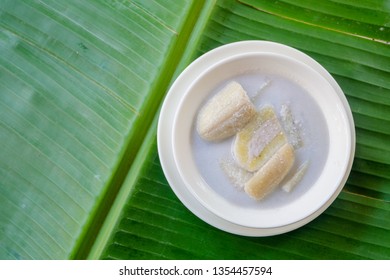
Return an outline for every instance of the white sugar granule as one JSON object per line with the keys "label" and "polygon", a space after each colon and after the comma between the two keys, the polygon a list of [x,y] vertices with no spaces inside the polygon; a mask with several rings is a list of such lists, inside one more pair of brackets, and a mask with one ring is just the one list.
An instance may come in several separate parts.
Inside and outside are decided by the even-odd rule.
{"label": "white sugar granule", "polygon": [[263,150],[278,134],[282,133],[282,130],[278,120],[276,118],[272,118],[265,121],[259,128],[254,131],[251,139],[249,143],[249,157],[251,160],[259,156]]}
{"label": "white sugar granule", "polygon": [[281,105],[280,115],[283,127],[289,140],[289,143],[295,148],[293,149],[297,149],[303,146],[302,133],[302,125],[301,121],[294,119],[291,110],[289,106],[285,104]]}
{"label": "white sugar granule", "polygon": [[237,165],[234,161],[235,160],[228,159],[224,159],[219,162],[221,163],[220,164],[221,168],[226,175],[229,179],[232,184],[239,190],[242,191],[244,188],[245,183],[253,176],[253,173],[249,172],[242,168]]}
{"label": "white sugar granule", "polygon": [[298,169],[292,178],[287,182],[283,185],[282,189],[286,192],[291,192],[294,188],[301,180],[302,178],[305,174],[308,167],[309,163],[308,161],[305,161]]}
{"label": "white sugar granule", "polygon": [[264,90],[265,89],[271,85],[271,80],[267,78],[259,87],[256,91],[255,93],[251,98],[252,102],[256,103],[257,98],[259,98],[259,97]]}

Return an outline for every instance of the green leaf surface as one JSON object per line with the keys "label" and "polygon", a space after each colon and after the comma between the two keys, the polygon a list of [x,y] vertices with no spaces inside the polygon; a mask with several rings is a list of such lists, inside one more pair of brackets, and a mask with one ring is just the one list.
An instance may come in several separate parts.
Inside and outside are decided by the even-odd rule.
{"label": "green leaf surface", "polygon": [[[0,259],[58,259],[79,258],[106,259],[390,259],[390,110],[390,6],[387,1],[358,1],[346,0],[313,2],[304,0],[180,1],[169,0],[143,1],[56,1],[52,0],[32,1],[2,0],[0,6],[0,159]],[[340,196],[322,215],[304,227],[282,235],[260,238],[244,237],[226,233],[210,226],[193,215],[175,196],[165,178],[159,161],[156,144],[158,109],[169,86],[186,65],[202,54],[218,46],[241,40],[267,40],[286,44],[301,50],[321,63],[335,78],[346,95],[354,116],[357,140],[356,153],[351,174]]]}
{"label": "green leaf surface", "polygon": [[[0,152],[0,258],[13,259],[63,259],[82,256],[94,240],[101,223],[135,156],[162,97],[161,87],[168,82],[175,69],[174,65],[167,65],[166,61],[175,62],[171,54],[181,38],[178,34],[192,5],[191,1],[157,1],[151,6],[142,6],[143,2],[97,1],[1,1],[0,6],[0,137],[2,145]],[[167,74],[164,78],[159,74],[163,71]]]}

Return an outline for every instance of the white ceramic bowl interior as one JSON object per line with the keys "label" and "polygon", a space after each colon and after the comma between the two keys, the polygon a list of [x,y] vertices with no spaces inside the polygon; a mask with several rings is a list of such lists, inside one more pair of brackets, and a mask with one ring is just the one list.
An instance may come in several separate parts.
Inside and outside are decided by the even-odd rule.
{"label": "white ceramic bowl interior", "polygon": [[[216,62],[203,71],[182,94],[174,119],[172,131],[172,148],[175,162],[180,176],[189,192],[207,209],[222,219],[244,227],[259,228],[277,228],[296,223],[315,213],[340,191],[343,186],[345,175],[349,170],[351,163],[351,136],[352,128],[343,101],[324,77],[305,64],[293,58],[280,54],[265,52],[248,52],[231,56]],[[221,195],[221,189],[225,186],[217,186],[215,182],[210,182],[202,175],[193,147],[196,116],[200,108],[204,103],[222,84],[241,76],[254,74],[266,77],[281,77],[301,88],[304,93],[309,95],[321,112],[327,133],[315,136],[327,138],[328,146],[325,150],[324,161],[321,171],[312,181],[311,185],[298,195],[276,194],[268,201],[253,201],[232,186],[226,186],[227,195]],[[221,143],[224,150],[228,149],[229,143]],[[310,105],[302,103],[303,111]],[[238,199],[231,198],[237,193]],[[216,148],[217,143],[211,145]]]}

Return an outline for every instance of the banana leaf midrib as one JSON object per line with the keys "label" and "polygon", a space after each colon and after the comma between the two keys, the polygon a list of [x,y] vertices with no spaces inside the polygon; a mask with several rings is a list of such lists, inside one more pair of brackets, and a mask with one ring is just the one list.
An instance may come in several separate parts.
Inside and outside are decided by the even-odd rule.
{"label": "banana leaf midrib", "polygon": [[[165,74],[160,76],[160,80],[157,80],[149,96],[149,100],[145,102],[144,109],[140,110],[146,118],[139,118],[132,131],[134,135],[130,137],[127,146],[128,148],[123,157],[123,161],[119,164],[117,173],[120,174],[120,179],[114,179],[110,185],[117,185],[115,193],[111,195],[106,195],[102,204],[111,205],[123,184],[128,173],[133,174],[131,178],[135,178],[139,172],[139,166],[142,166],[142,162],[134,163],[135,158],[144,156],[141,151],[141,145],[148,142],[145,138],[147,133],[152,129],[151,126],[153,120],[158,113],[158,110],[164,95],[179,63],[188,41],[191,34],[191,30],[203,6],[203,1],[195,1],[189,11],[189,15],[178,33],[179,34],[175,41],[170,48],[162,72]],[[93,224],[91,224],[89,232],[84,236],[96,236],[101,229],[100,225],[104,222],[106,216],[110,209],[106,208],[104,217],[98,217]],[[86,258],[94,242],[90,242],[87,247],[83,246],[78,249],[75,258],[79,259]],[[131,154],[132,161],[128,161],[130,151],[137,151],[137,154]],[[131,166],[135,168],[135,172],[130,171]],[[103,207],[97,207],[100,211]]]}

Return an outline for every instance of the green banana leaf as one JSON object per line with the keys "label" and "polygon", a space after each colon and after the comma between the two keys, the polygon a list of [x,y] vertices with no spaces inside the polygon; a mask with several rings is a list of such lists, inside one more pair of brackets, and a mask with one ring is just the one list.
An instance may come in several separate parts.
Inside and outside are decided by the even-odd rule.
{"label": "green banana leaf", "polygon": [[[123,0],[56,1],[52,0],[1,0],[0,5],[0,222],[0,259],[332,259],[390,259],[390,3],[385,0],[347,0],[325,1],[291,0],[276,1],[254,0],[227,1]],[[203,53],[221,45],[242,40],[266,40],[286,44],[305,52],[323,65],[337,81],[345,93],[352,110],[356,128],[356,153],[351,174],[339,197],[322,215],[302,228],[278,236],[257,238],[233,235],[212,227],[196,217],[174,195],[163,173],[157,152],[156,133],[159,108],[170,85],[184,68]]]}

